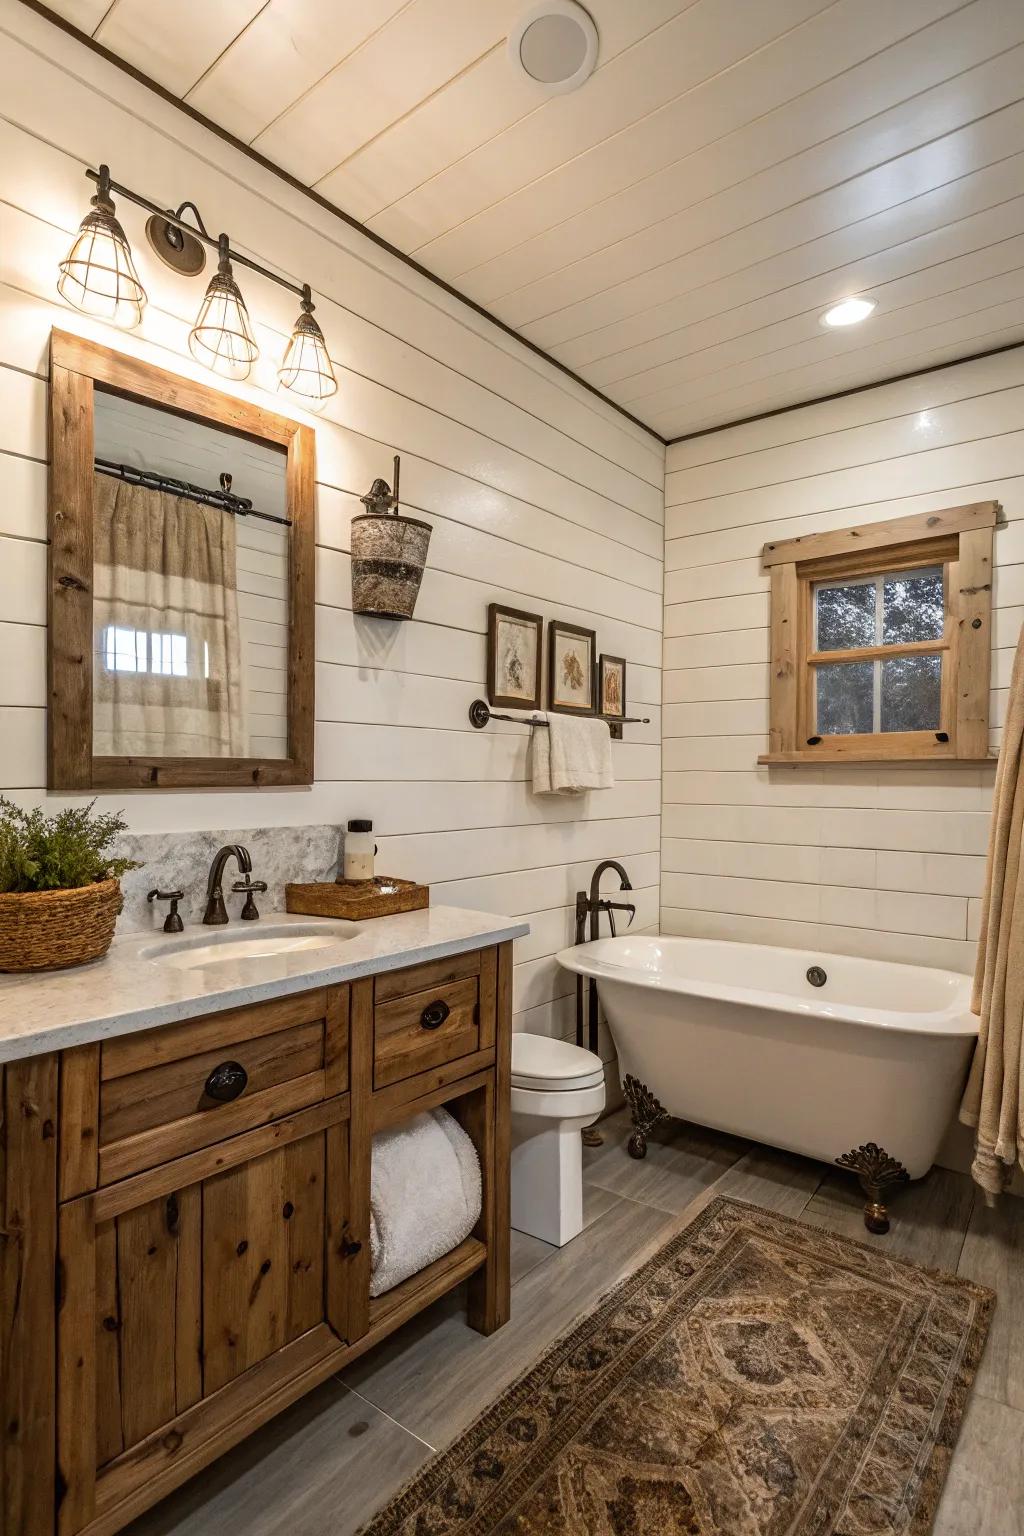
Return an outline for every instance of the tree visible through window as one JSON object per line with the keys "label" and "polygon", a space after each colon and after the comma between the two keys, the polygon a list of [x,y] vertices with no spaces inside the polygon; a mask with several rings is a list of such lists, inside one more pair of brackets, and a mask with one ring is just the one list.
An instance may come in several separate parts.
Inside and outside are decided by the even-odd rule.
{"label": "tree visible through window", "polygon": [[941,721],[942,652],[918,651],[856,660],[857,649],[914,646],[943,641],[945,623],[944,566],[938,565],[922,569],[878,574],[845,581],[823,581],[815,584],[813,601],[814,655],[842,650],[849,659],[815,665],[816,732],[821,735],[838,735],[939,730]]}

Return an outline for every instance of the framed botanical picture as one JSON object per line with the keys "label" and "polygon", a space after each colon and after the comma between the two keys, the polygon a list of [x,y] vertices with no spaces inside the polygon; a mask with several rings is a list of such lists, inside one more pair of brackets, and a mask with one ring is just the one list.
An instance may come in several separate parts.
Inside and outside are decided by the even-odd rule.
{"label": "framed botanical picture", "polygon": [[555,711],[583,715],[594,715],[596,644],[596,632],[553,619],[548,626],[548,708]]}
{"label": "framed botanical picture", "polygon": [[491,706],[531,709],[540,709],[542,692],[542,650],[543,616],[512,609],[498,603],[491,603],[488,611],[487,687]]}
{"label": "framed botanical picture", "polygon": [[602,654],[599,661],[598,678],[598,712],[613,719],[624,717],[626,712],[626,663],[624,658]]}

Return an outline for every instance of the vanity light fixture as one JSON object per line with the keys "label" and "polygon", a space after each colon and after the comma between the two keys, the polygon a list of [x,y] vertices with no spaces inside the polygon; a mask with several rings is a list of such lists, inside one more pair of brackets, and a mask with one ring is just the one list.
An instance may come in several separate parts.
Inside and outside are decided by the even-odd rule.
{"label": "vanity light fixture", "polygon": [[84,218],[67,257],[60,264],[57,290],[69,304],[83,312],[128,327],[139,324],[147,296],[136,272],[129,242],[115,213],[108,166],[102,164],[96,176],[97,192],[91,199],[91,210]]}
{"label": "vanity light fixture", "polygon": [[237,381],[245,380],[259,354],[244,300],[233,275],[227,234],[221,234],[218,244],[219,256],[218,269],[210,281],[195,324],[189,334],[189,349],[196,359],[221,376]]}
{"label": "vanity light fixture", "polygon": [[877,307],[877,301],[863,296],[846,298],[825,311],[820,317],[820,324],[828,328],[840,328],[860,323],[869,317]]}
{"label": "vanity light fixture", "polygon": [[[309,409],[315,409],[339,388],[321,328],[314,318],[310,285],[298,285],[233,249],[227,235],[211,236],[194,202],[185,201],[174,212],[110,178],[109,168],[103,164],[98,171],[86,170],[87,178],[98,185],[91,213],[86,216],[66,261],[61,263],[58,291],[68,302],[83,311],[122,324],[138,324],[147,297],[136,274],[128,241],[114,211],[112,192],[149,212],[146,230],[152,250],[178,275],[197,276],[205,267],[204,245],[218,251],[218,269],[210,281],[195,324],[188,335],[191,355],[220,376],[239,381],[246,378],[259,353],[248,311],[233,273],[236,265],[247,268],[301,298],[301,307],[278,372],[280,385]],[[190,211],[194,222],[184,221]]]}
{"label": "vanity light fixture", "polygon": [[278,374],[280,387],[304,398],[312,409],[318,409],[322,402],[337,391],[338,386],[321,328],[313,316],[313,305],[310,288],[307,284],[303,289],[301,311],[296,321]]}

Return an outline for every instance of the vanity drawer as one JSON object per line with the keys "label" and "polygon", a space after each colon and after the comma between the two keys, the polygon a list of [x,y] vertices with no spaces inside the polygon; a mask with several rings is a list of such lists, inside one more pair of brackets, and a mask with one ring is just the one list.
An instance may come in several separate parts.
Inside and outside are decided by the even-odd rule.
{"label": "vanity drawer", "polygon": [[374,1089],[380,1089],[433,1067],[470,1055],[480,1048],[479,977],[472,976],[401,996],[395,1000],[376,1004],[374,1012]]}
{"label": "vanity drawer", "polygon": [[325,989],[160,1028],[105,1044],[101,1056],[98,1131],[100,1185],[106,1185],[309,1106],[348,1087],[348,988]]}

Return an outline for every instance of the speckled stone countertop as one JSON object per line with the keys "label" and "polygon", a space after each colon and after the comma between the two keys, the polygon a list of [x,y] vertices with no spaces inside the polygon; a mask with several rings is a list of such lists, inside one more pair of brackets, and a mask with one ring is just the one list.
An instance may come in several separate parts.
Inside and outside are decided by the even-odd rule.
{"label": "speckled stone countertop", "polygon": [[[91,964],[67,970],[0,976],[0,1063],[132,1033],[163,1024],[433,960],[525,936],[530,926],[514,919],[442,906],[356,924],[286,915],[271,915],[251,925],[234,921],[226,927],[187,926],[182,935],[134,934],[116,939],[107,955]],[[245,954],[193,968],[178,968],[190,942],[229,949],[235,941],[246,946]],[[329,945],[260,956],[251,947],[296,929],[294,936],[330,937]]]}

